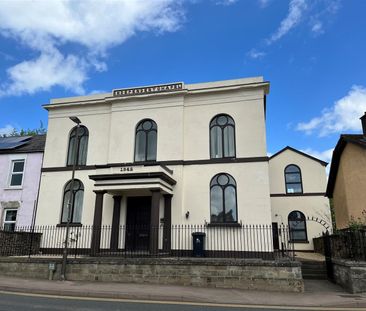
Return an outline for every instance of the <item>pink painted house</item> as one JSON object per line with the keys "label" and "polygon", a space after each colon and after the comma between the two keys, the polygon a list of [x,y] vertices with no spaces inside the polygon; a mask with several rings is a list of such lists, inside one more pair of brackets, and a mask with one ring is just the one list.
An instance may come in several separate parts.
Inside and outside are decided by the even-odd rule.
{"label": "pink painted house", "polygon": [[9,231],[13,231],[15,227],[31,226],[35,220],[35,209],[37,201],[41,171],[46,135],[35,135],[37,136],[11,137],[0,138],[0,229]]}

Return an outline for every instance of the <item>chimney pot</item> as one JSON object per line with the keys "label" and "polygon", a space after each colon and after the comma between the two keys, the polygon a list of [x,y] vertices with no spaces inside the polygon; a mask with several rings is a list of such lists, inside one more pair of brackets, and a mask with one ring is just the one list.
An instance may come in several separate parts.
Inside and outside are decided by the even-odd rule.
{"label": "chimney pot", "polygon": [[366,138],[366,111],[364,114],[360,119],[362,124],[363,134]]}

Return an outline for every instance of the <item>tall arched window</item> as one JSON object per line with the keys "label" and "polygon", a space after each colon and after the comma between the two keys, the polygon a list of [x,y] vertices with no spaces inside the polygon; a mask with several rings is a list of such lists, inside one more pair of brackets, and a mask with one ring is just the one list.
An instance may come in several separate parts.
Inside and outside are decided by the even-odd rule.
{"label": "tall arched window", "polygon": [[221,114],[216,116],[211,120],[210,125],[210,158],[218,158],[235,157],[235,124],[233,119],[229,115]]}
{"label": "tall arched window", "polygon": [[298,211],[292,211],[288,216],[288,221],[290,233],[290,238],[292,242],[306,242],[307,240],[306,220],[305,216],[302,212]]}
{"label": "tall arched window", "polygon": [[135,146],[135,162],[152,161],[156,161],[157,145],[157,124],[153,120],[149,119],[144,119],[138,123],[136,127]]}
{"label": "tall arched window", "polygon": [[210,203],[211,219],[211,223],[233,223],[237,222],[237,210],[236,187],[236,183],[234,179],[231,175],[225,173],[221,173],[214,176],[211,181],[210,186]]}
{"label": "tall arched window", "polygon": [[[68,166],[72,166],[77,157],[77,162],[76,160],[77,165],[86,165],[87,154],[88,144],[88,140],[89,134],[88,129],[84,126],[80,126],[78,130],[77,131],[77,127],[74,127],[70,133],[69,140],[68,152],[67,163]],[[78,151],[76,150],[77,140],[76,142],[77,137],[77,133],[78,131],[79,142],[79,146]]]}
{"label": "tall arched window", "polygon": [[72,180],[69,181],[65,186],[64,190],[63,199],[62,216],[61,223],[67,223],[68,213],[68,208],[70,203],[70,223],[81,223],[81,219],[83,204],[84,187],[82,182],[75,178],[73,188],[74,193],[73,194],[73,199],[71,203],[71,194]]}
{"label": "tall arched window", "polygon": [[289,165],[285,168],[285,175],[286,193],[290,194],[293,193],[302,193],[303,191],[302,182],[301,171],[299,167],[293,164]]}

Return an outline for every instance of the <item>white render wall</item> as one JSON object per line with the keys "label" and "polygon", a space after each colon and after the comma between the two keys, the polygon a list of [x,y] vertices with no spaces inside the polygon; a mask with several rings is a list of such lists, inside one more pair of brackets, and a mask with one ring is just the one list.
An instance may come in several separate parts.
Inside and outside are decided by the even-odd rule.
{"label": "white render wall", "polygon": [[[308,239],[309,243],[294,243],[295,250],[313,250],[313,238],[321,236],[327,229],[319,222],[325,222],[329,227],[328,231],[332,232],[332,225],[329,201],[325,196],[326,182],[327,182],[325,166],[314,160],[291,150],[286,150],[270,159],[269,164],[271,194],[283,194],[283,196],[271,196],[272,216],[272,221],[281,224],[288,225],[288,216],[291,211],[300,211],[304,214],[306,218],[315,219],[306,221]],[[284,168],[290,164],[296,164],[301,170],[303,190],[303,195],[286,195]]]}
{"label": "white render wall", "polygon": [[[100,102],[101,95],[55,100],[47,108],[49,112],[48,131],[43,168],[65,168],[69,133],[74,126],[68,116],[78,116],[89,131],[87,165],[119,163],[132,163],[134,158],[135,125],[144,118],[152,118],[158,125],[157,152],[157,161],[182,160],[210,160],[209,139],[209,123],[214,116],[221,113],[230,114],[236,123],[236,158],[266,157],[264,97],[266,91],[264,86],[243,88],[243,83],[263,82],[260,78],[206,84],[186,85],[187,91],[173,94],[146,96],[136,96],[127,99],[117,98]],[[225,172],[233,176],[237,184],[238,221],[247,224],[271,224],[271,211],[269,193],[268,161],[256,161],[258,162],[187,165],[167,165],[173,172],[173,177],[177,182],[173,189],[172,208],[172,224],[203,224],[210,221],[210,181],[215,174]],[[58,171],[56,172],[43,172],[42,177],[37,217],[37,225],[57,225],[60,221],[64,185],[71,179],[71,171]],[[95,196],[93,192],[96,188],[93,181],[89,179],[89,175],[106,173],[101,168],[76,171],[76,177],[82,181],[85,186],[82,222],[85,226],[93,223]],[[111,224],[113,202],[111,194],[106,194],[104,199],[103,224]],[[121,224],[124,223],[126,205],[125,197],[122,201]],[[131,195],[133,192],[121,192],[122,195]],[[188,210],[191,216],[186,220],[185,215]],[[228,89],[222,90],[225,85]],[[241,83],[241,87],[236,86]]]}

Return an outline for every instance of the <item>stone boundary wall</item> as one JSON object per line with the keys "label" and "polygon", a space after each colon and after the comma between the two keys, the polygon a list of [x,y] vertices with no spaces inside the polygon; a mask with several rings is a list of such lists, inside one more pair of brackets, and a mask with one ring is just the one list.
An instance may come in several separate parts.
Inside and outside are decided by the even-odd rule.
{"label": "stone boundary wall", "polygon": [[[300,264],[297,262],[281,261],[245,260],[211,259],[201,258],[169,259],[165,258],[153,259],[149,258],[143,259],[115,259],[107,258],[103,259],[87,258],[80,259],[70,259],[67,268],[67,279],[74,281],[98,281],[149,284],[157,284],[210,287],[278,291],[297,292],[302,292],[304,288]],[[20,258],[0,258],[0,275],[18,277],[47,279],[49,276],[48,263],[56,263],[56,270],[53,278],[59,280],[61,264],[61,259],[43,258],[34,258],[30,259]]]}
{"label": "stone boundary wall", "polygon": [[18,232],[14,232],[0,231],[0,256],[20,256],[29,255],[30,249],[32,254],[37,254],[40,249],[40,244],[42,233]]}
{"label": "stone boundary wall", "polygon": [[359,262],[346,260],[336,259],[331,260],[333,263],[334,279],[336,283],[340,285],[347,290],[352,293],[361,293],[366,292],[366,261],[361,261]]}

